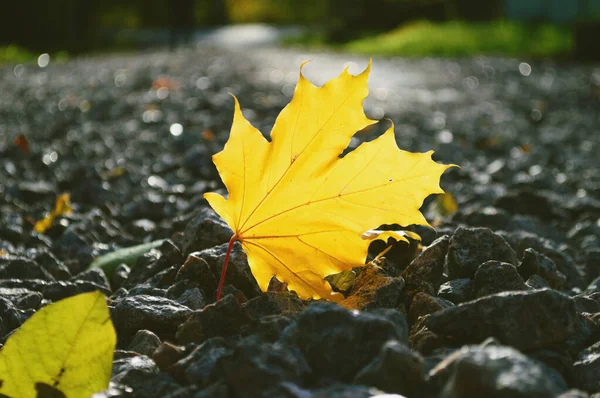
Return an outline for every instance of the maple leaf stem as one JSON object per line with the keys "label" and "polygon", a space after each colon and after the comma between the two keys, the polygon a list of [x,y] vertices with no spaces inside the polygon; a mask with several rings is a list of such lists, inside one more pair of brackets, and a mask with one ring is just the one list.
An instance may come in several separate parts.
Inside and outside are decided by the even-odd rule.
{"label": "maple leaf stem", "polygon": [[234,243],[236,242],[238,238],[237,234],[234,234],[231,238],[229,242],[225,258],[217,291],[216,297],[216,301],[220,301],[222,290],[224,283],[228,264]]}

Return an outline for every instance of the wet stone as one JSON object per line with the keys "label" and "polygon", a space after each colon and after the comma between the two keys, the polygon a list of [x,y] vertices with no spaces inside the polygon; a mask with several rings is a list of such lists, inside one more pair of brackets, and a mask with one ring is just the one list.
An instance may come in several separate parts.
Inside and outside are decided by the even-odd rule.
{"label": "wet stone", "polygon": [[516,291],[528,289],[522,278],[517,271],[514,265],[493,260],[490,260],[478,267],[473,279],[473,294],[475,298],[506,291]]}
{"label": "wet stone", "polygon": [[502,237],[485,228],[469,228],[459,227],[451,238],[446,261],[450,279],[465,278],[472,278],[478,267],[485,262],[489,260],[495,260],[509,263],[516,266],[519,262],[515,252]]}

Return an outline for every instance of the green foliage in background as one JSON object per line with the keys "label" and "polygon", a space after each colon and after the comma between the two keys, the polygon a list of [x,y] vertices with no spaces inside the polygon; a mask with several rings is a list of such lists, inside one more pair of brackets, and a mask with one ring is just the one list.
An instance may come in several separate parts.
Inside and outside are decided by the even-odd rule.
{"label": "green foliage in background", "polygon": [[0,64],[5,63],[22,63],[29,62],[33,61],[36,57],[33,53],[15,45],[10,45],[6,46],[0,46]]}
{"label": "green foliage in background", "polygon": [[[36,62],[39,55],[27,50],[20,46],[11,44],[7,46],[0,46],[0,65],[5,64],[31,63]],[[58,63],[66,62],[69,58],[69,54],[65,51],[58,51],[50,55],[51,62],[60,62]]]}
{"label": "green foliage in background", "polygon": [[[455,21],[440,23],[425,21],[418,21],[405,24],[389,32],[366,37],[333,47],[337,49],[358,53],[409,56],[467,56],[477,54],[491,54],[521,56],[559,56],[569,54],[573,49],[573,34],[569,28],[547,24],[529,25],[513,22],[501,21],[474,23]],[[312,46],[325,44],[323,37],[317,34],[302,38],[294,42]]]}

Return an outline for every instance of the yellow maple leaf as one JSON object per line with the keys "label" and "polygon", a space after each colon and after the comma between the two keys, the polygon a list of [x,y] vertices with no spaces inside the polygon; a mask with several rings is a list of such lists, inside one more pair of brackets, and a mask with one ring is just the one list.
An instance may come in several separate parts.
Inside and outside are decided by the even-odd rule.
{"label": "yellow maple leaf", "polygon": [[[4,396],[24,398],[46,396],[63,396],[69,398],[88,397],[107,388],[111,377],[113,353],[116,343],[116,333],[110,318],[105,296],[99,291],[81,294],[58,301],[41,309],[28,319],[15,333],[10,336],[0,352],[0,395]],[[46,395],[42,392],[50,393],[54,395]]]}
{"label": "yellow maple leaf", "polygon": [[335,301],[343,299],[341,294],[333,292],[325,276],[365,264],[369,241],[361,238],[361,234],[382,224],[398,224],[404,226],[412,224],[429,225],[418,209],[429,194],[444,193],[439,186],[440,175],[450,166],[438,164],[431,159],[432,151],[425,153],[412,153],[400,150],[395,141],[393,126],[375,140],[363,144],[343,157],[339,157],[355,133],[376,122],[365,117],[362,103],[368,92],[369,65],[366,70],[357,76],[350,75],[347,70],[321,87],[316,87],[303,77],[302,71],[292,100],[280,113],[272,130],[270,143],[243,117],[237,98],[230,137],[223,150],[212,157],[228,192],[227,199],[216,193],[205,193],[205,197],[216,212],[225,220],[235,233],[230,242],[230,248],[237,239],[247,254],[251,270],[261,289],[266,290],[273,275],[304,299],[319,298]]}
{"label": "yellow maple leaf", "polygon": [[43,233],[50,228],[51,228],[55,219],[56,218],[66,214],[70,214],[72,212],[72,208],[70,200],[70,193],[65,193],[58,196],[55,203],[55,207],[53,211],[47,214],[44,218],[37,221],[34,226],[34,229],[36,232]]}

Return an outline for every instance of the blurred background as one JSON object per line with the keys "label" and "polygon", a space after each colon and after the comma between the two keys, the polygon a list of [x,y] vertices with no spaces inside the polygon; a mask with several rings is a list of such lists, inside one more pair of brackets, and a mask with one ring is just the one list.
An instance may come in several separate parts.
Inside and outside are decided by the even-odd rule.
{"label": "blurred background", "polygon": [[[220,35],[231,40],[244,39],[254,35],[256,40],[282,40],[288,44],[330,47],[359,53],[413,56],[465,56],[477,54],[493,54],[548,57],[574,57],[578,59],[597,59],[600,55],[600,0],[409,0],[129,0],[90,0],[20,1],[6,0],[1,7],[2,23],[0,27],[0,58],[20,61],[40,52],[62,55],[88,52],[190,44]],[[252,26],[251,30],[230,29],[239,26]]]}

